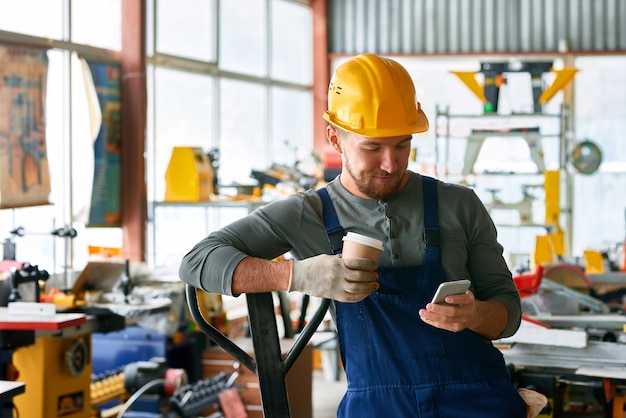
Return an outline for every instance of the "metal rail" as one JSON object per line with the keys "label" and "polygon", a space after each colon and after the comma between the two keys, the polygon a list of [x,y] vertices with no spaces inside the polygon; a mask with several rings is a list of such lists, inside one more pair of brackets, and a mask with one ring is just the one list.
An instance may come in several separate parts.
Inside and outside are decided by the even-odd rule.
{"label": "metal rail", "polygon": [[603,342],[589,341],[588,346],[584,348],[545,346],[534,344],[513,343],[509,348],[500,348],[507,363],[517,366],[551,368],[556,368],[574,371],[584,368],[593,368],[598,370],[598,375],[602,375],[602,369],[608,373],[621,375],[623,380],[626,376],[626,344]]}
{"label": "metal rail", "polygon": [[251,371],[258,376],[264,418],[286,418],[291,417],[289,406],[285,377],[306,345],[309,341],[323,319],[330,304],[330,300],[324,299],[311,319],[296,338],[293,345],[283,358],[279,340],[272,295],[268,293],[246,294],[251,335],[254,353],[254,358],[247,353],[206,320],[199,309],[196,287],[186,284],[186,291],[187,301],[191,316],[202,332]]}

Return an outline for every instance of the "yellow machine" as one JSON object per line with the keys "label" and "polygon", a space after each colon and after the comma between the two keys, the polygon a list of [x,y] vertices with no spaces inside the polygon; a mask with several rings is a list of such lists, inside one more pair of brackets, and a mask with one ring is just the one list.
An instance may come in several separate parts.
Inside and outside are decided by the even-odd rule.
{"label": "yellow machine", "polygon": [[536,244],[533,259],[535,265],[548,264],[552,263],[555,257],[564,255],[566,251],[564,233],[560,226],[559,220],[560,216],[560,195],[559,191],[560,173],[558,170],[548,170],[544,172],[545,180],[544,179],[545,200],[545,224],[552,229],[545,235],[538,235],[536,238]]}
{"label": "yellow machine", "polygon": [[75,281],[70,292],[59,292],[51,294],[52,300],[57,307],[62,308],[74,308],[86,305],[86,295],[88,291],[97,292],[110,292],[123,273],[125,268],[124,264],[116,262],[101,261],[89,261],[78,277]]}
{"label": "yellow machine", "polygon": [[166,182],[165,201],[172,202],[192,202],[207,201],[211,200],[211,196],[214,192],[213,187],[213,174],[212,167],[207,154],[200,147],[174,147],[166,173]]}
{"label": "yellow machine", "polygon": [[90,352],[91,348],[91,334],[63,338],[61,337],[46,336],[36,338],[34,344],[19,348],[13,353],[13,363],[19,374],[18,380],[26,383],[26,392],[13,400],[15,405],[21,417],[42,418],[54,417],[75,418],[87,418],[91,416],[90,388],[92,369]]}

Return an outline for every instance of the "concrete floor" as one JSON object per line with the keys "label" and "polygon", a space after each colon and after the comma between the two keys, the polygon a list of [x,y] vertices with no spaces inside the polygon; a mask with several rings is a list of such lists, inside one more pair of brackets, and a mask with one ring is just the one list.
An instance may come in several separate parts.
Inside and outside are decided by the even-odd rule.
{"label": "concrete floor", "polygon": [[326,378],[321,370],[313,370],[313,391],[312,395],[313,409],[313,418],[336,418],[336,409],[344,394],[346,389],[346,384],[345,375],[340,375],[339,381],[329,380]]}

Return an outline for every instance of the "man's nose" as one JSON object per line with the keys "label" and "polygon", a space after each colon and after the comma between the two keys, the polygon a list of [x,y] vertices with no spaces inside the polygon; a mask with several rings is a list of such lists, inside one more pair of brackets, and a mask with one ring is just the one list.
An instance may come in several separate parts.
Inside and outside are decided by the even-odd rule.
{"label": "man's nose", "polygon": [[392,149],[387,149],[383,151],[381,157],[380,168],[385,171],[389,173],[394,173],[397,169],[397,156],[396,152]]}

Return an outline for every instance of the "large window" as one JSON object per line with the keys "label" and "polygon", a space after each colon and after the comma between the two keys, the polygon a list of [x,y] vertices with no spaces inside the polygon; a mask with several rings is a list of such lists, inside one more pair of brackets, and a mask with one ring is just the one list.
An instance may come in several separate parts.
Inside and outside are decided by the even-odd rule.
{"label": "large window", "polygon": [[65,16],[64,15],[64,0],[22,0],[18,1],[10,0],[0,0],[0,7],[2,11],[0,14],[0,30],[46,38],[62,40],[67,40],[65,36],[64,27]]}
{"label": "large window", "polygon": [[[272,78],[285,81],[307,85],[311,83],[312,75],[311,32],[312,33],[310,9],[281,0],[271,0],[271,48],[270,73]],[[295,29],[297,35],[293,34]]]}
{"label": "large window", "polygon": [[267,117],[269,110],[267,103],[267,88],[261,84],[224,78],[220,82],[220,104],[219,119],[220,129],[219,133],[220,141],[220,168],[219,173],[220,183],[227,185],[232,183],[249,184],[253,182],[250,176],[250,169],[254,168],[259,169],[267,168],[269,154],[267,128]]}
{"label": "large window", "polygon": [[[216,44],[216,29],[217,23],[216,10],[217,0],[158,0],[156,18],[157,38],[156,43],[158,47],[159,53],[171,55],[209,62],[215,62],[217,53]],[[150,54],[154,52],[153,48],[149,48]],[[149,44],[155,44],[152,39]]]}
{"label": "large window", "polygon": [[[220,183],[254,183],[250,175],[252,169],[266,169],[274,162],[289,164],[309,158],[313,146],[312,131],[311,9],[301,2],[286,0],[247,0],[243,2],[212,0],[146,0],[147,11],[148,93],[148,117],[146,151],[146,174],[149,204],[164,200],[166,170],[174,146],[200,147],[205,151],[220,150]],[[14,238],[17,248],[17,258],[64,275],[83,268],[89,256],[89,246],[118,247],[122,245],[121,228],[88,228],[87,222],[94,170],[92,132],[84,68],[79,59],[83,54],[115,60],[121,47],[122,0],[23,0],[18,1],[0,0],[0,43],[48,48],[49,69],[46,102],[46,136],[51,179],[50,205],[0,210],[0,239]],[[159,233],[161,246],[154,248],[154,234],[148,238],[148,259],[159,250],[159,264],[175,265],[186,250],[209,230],[243,215],[238,210],[218,211],[207,219],[205,211],[194,211],[166,210]],[[50,233],[69,225],[78,232],[76,238],[64,239]],[[25,236],[12,237],[10,231],[20,226],[24,228]],[[204,221],[207,229],[197,226]],[[150,227],[154,218],[150,212]]]}
{"label": "large window", "polygon": [[214,130],[214,117],[216,104],[215,95],[214,78],[205,75],[158,67],[154,72],[154,93],[151,101],[154,107],[155,116],[153,125],[155,141],[154,158],[148,159],[149,166],[148,171],[154,175],[149,177],[152,191],[151,196],[156,196],[156,200],[162,200],[165,192],[165,175],[173,146],[188,146],[208,148],[217,145]]}
{"label": "large window", "polygon": [[[71,284],[74,272],[83,268],[89,256],[89,246],[119,246],[121,242],[120,228],[87,228],[87,223],[93,176],[93,147],[87,101],[85,73],[77,51],[89,51],[94,47],[93,58],[113,59],[121,46],[121,0],[73,2],[71,19],[67,14],[70,9],[69,0],[31,0],[17,1],[1,0],[0,27],[0,43],[4,45],[18,45],[27,48],[45,49],[48,61],[45,102],[45,132],[50,181],[49,205],[0,209],[0,240],[12,240],[15,244],[17,260],[31,263],[46,270],[60,280],[59,285]],[[23,234],[12,234],[18,227]]]}
{"label": "large window", "polygon": [[[205,1],[186,0],[183,8],[180,1],[156,0],[156,39],[147,41],[156,46],[150,58],[153,81],[149,86],[149,101],[155,103],[148,122],[149,203],[164,201],[166,171],[174,146],[201,147],[206,153],[217,148],[219,157],[218,182],[222,191],[230,194],[238,186],[255,185],[256,181],[251,175],[252,170],[265,170],[275,163],[293,166],[299,162],[310,160],[313,146],[312,129],[312,18],[310,8],[298,2],[285,0]],[[155,206],[151,215],[152,237],[148,242],[156,265],[177,262],[203,234],[246,213],[231,208],[204,210]],[[196,225],[190,228],[201,233],[190,240],[180,238],[182,225]],[[174,239],[167,239],[167,230],[176,231]]]}
{"label": "large window", "polygon": [[255,0],[241,0],[236,2],[224,1],[220,3],[219,37],[219,68],[226,71],[262,77],[268,74],[267,62],[268,40],[268,30],[267,7],[266,2]]}
{"label": "large window", "polygon": [[71,40],[75,43],[89,45],[101,48],[116,50],[121,50],[121,2],[124,0],[109,0],[105,1],[95,0],[73,0],[71,3],[72,14],[71,19]]}

